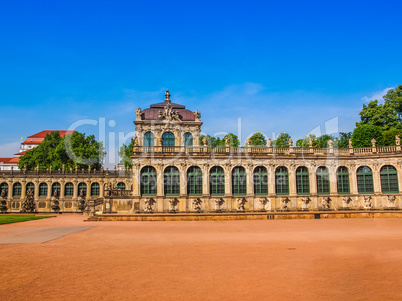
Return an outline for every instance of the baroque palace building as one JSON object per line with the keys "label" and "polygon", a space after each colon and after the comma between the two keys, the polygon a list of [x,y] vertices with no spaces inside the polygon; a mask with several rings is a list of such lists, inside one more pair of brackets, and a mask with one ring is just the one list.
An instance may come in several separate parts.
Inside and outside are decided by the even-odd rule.
{"label": "baroque palace building", "polygon": [[328,148],[295,148],[291,140],[288,148],[273,148],[270,139],[266,147],[252,147],[249,140],[245,147],[232,147],[227,140],[225,146],[209,147],[206,139],[200,141],[202,121],[200,112],[187,110],[184,106],[170,102],[170,93],[166,90],[164,102],[152,105],[144,111],[137,107],[135,124],[136,130],[132,159],[132,169],[124,171],[114,170],[96,170],[0,171],[0,183],[1,199],[6,202],[7,212],[19,212],[28,192],[32,190],[39,213],[54,211],[55,200],[59,205],[58,211],[67,212],[81,211],[80,202],[97,200],[96,210],[100,213],[117,213],[128,214],[152,212],[220,212],[345,210],[354,209],[399,209],[402,190],[399,180],[402,173],[402,155],[399,136],[396,136],[396,145],[379,147],[372,140],[372,147],[354,149],[351,143],[347,149],[334,148],[330,140]]}

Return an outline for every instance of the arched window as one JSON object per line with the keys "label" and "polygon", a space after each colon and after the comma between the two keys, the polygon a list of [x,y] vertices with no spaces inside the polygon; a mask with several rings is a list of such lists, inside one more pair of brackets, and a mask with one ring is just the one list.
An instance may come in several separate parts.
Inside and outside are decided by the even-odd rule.
{"label": "arched window", "polygon": [[372,170],[367,166],[362,166],[357,169],[356,175],[357,175],[358,192],[362,194],[373,193],[374,193],[373,179]]}
{"label": "arched window", "polygon": [[13,191],[12,195],[15,196],[21,196],[22,186],[20,183],[14,183],[13,186]]}
{"label": "arched window", "polygon": [[282,166],[278,167],[277,166],[275,173],[275,180],[276,194],[281,195],[288,195],[289,193],[289,183],[288,170],[286,167]]}
{"label": "arched window", "polygon": [[180,174],[178,168],[174,166],[170,166],[165,169],[164,174],[164,192],[166,196],[176,196],[180,194]]}
{"label": "arched window", "polygon": [[35,186],[34,183],[30,182],[26,184],[26,194],[30,188],[34,194],[35,190]]}
{"label": "arched window", "polygon": [[183,135],[184,139],[184,145],[185,147],[189,147],[193,146],[193,139],[192,134],[187,132]]}
{"label": "arched window", "polygon": [[296,180],[297,194],[302,195],[306,195],[310,194],[309,179],[309,172],[307,168],[308,167],[301,166],[296,169]]}
{"label": "arched window", "polygon": [[84,183],[82,182],[78,184],[78,195],[82,194],[81,193],[82,190],[85,197],[87,193],[87,185]]}
{"label": "arched window", "polygon": [[154,167],[150,166],[146,166],[141,169],[140,184],[140,192],[142,196],[156,196],[157,192],[157,175],[156,170]]}
{"label": "arched window", "polygon": [[65,196],[73,196],[74,191],[74,187],[73,183],[69,182],[65,184]]}
{"label": "arched window", "polygon": [[330,192],[330,187],[329,172],[327,168],[322,166],[320,167],[318,167],[316,175],[317,183],[317,193],[320,194],[329,194]]}
{"label": "arched window", "polygon": [[257,195],[267,195],[268,193],[268,175],[267,170],[264,166],[259,166],[254,169],[254,194]]}
{"label": "arched window", "polygon": [[188,169],[187,174],[187,194],[190,196],[198,196],[202,195],[202,172],[200,167],[196,166],[193,166]]}
{"label": "arched window", "polygon": [[117,189],[120,190],[126,190],[126,186],[125,183],[121,182],[119,182],[116,186]]}
{"label": "arched window", "polygon": [[349,194],[350,192],[349,176],[349,172],[347,167],[342,166],[337,169],[337,189],[339,194]]}
{"label": "arched window", "polygon": [[53,196],[55,193],[55,191],[57,191],[57,195],[61,196],[60,195],[61,185],[57,182],[56,182],[52,184],[51,193]]}
{"label": "arched window", "polygon": [[175,137],[173,133],[169,132],[165,132],[162,136],[162,146],[166,146],[167,147],[171,146],[175,146]]}
{"label": "arched window", "polygon": [[244,167],[241,167],[237,166],[239,167],[234,167],[232,173],[232,191],[233,195],[245,195],[247,190],[246,173]]}
{"label": "arched window", "polygon": [[144,146],[147,147],[153,147],[154,145],[154,136],[152,132],[146,132],[144,135]]}
{"label": "arched window", "polygon": [[96,183],[92,183],[91,186],[91,196],[99,196],[100,194],[100,187],[99,183],[95,182]]}
{"label": "arched window", "polygon": [[6,196],[8,196],[8,184],[4,182],[0,184],[0,195],[4,189],[4,191]]}
{"label": "arched window", "polygon": [[47,193],[48,187],[46,183],[40,183],[39,188],[39,196],[47,196]]}
{"label": "arched window", "polygon": [[390,165],[387,165],[382,167],[380,173],[381,183],[382,193],[399,193],[398,177],[396,168],[395,167]]}
{"label": "arched window", "polygon": [[219,166],[215,166],[211,168],[210,173],[210,194],[213,196],[223,196],[225,193],[225,174],[223,168]]}

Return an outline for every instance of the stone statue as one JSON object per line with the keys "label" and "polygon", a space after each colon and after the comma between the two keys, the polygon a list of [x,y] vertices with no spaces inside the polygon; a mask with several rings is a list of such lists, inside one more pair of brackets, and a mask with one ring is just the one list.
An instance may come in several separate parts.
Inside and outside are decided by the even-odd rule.
{"label": "stone statue", "polygon": [[388,198],[388,207],[389,209],[393,209],[397,208],[395,206],[396,196],[394,195],[389,195]]}
{"label": "stone statue", "polygon": [[353,148],[352,144],[352,140],[350,138],[349,140],[349,148]]}
{"label": "stone statue", "polygon": [[251,139],[249,138],[247,138],[246,141],[247,146],[250,147],[251,145]]}
{"label": "stone statue", "polygon": [[51,205],[51,209],[55,212],[56,212],[60,211],[59,200],[59,190],[55,189],[53,194],[51,198],[51,201],[54,203]]}
{"label": "stone statue", "polygon": [[84,189],[80,189],[80,192],[77,200],[78,204],[78,208],[80,211],[84,211],[84,210],[86,206],[86,202],[85,198]]}
{"label": "stone statue", "polygon": [[228,148],[229,144],[229,140],[230,141],[229,137],[225,137],[225,144]]}
{"label": "stone statue", "polygon": [[322,200],[322,209],[325,210],[330,210],[330,204],[331,200],[330,197],[324,197]]}
{"label": "stone statue", "polygon": [[195,121],[200,121],[201,115],[200,111],[196,110],[197,111],[193,111],[194,117],[195,117]]}
{"label": "stone statue", "polygon": [[8,210],[7,205],[6,197],[7,199],[6,193],[4,189],[2,189],[0,197],[1,197],[0,202],[0,210],[3,214],[4,213]]}
{"label": "stone statue", "polygon": [[374,148],[376,147],[376,139],[373,138],[371,141],[373,149]]}
{"label": "stone statue", "polygon": [[272,147],[272,141],[270,137],[268,140],[268,147]]}
{"label": "stone statue", "polygon": [[181,122],[179,111],[174,111],[172,108],[169,101],[169,103],[164,107],[164,111],[158,111],[158,119],[160,120],[164,120],[162,119],[169,121]]}
{"label": "stone statue", "polygon": [[288,209],[288,204],[290,201],[291,200],[287,197],[283,198],[281,200],[281,205],[280,210],[285,211],[289,210]]}
{"label": "stone statue", "polygon": [[139,145],[139,140],[137,134],[135,134],[134,141],[134,147],[138,147]]}
{"label": "stone statue", "polygon": [[167,89],[165,93],[165,102],[171,103],[170,102],[170,95],[171,95],[168,89]]}
{"label": "stone statue", "polygon": [[308,205],[310,202],[311,201],[309,197],[306,197],[302,198],[302,210],[308,210]]}
{"label": "stone statue", "polygon": [[313,146],[313,138],[310,137],[309,140],[309,147],[312,148]]}
{"label": "stone statue", "polygon": [[163,119],[163,113],[160,109],[158,112],[158,119]]}
{"label": "stone statue", "polygon": [[196,198],[198,199],[194,199],[192,203],[193,203],[193,206],[196,212],[197,211],[199,213],[200,213],[202,208],[201,209],[202,201],[200,198]]}
{"label": "stone statue", "polygon": [[247,202],[248,201],[244,198],[240,198],[242,199],[238,199],[238,203],[237,210],[240,211],[244,212],[245,210],[245,205]]}
{"label": "stone statue", "polygon": [[179,203],[179,200],[176,198],[169,200],[170,206],[170,210],[174,212],[176,212],[176,207]]}
{"label": "stone statue", "polygon": [[142,112],[141,108],[137,108],[135,110],[136,118],[137,122],[139,120],[142,120]]}
{"label": "stone statue", "polygon": [[288,144],[289,142],[289,147],[293,147],[293,142],[292,138],[289,138]]}
{"label": "stone statue", "polygon": [[144,210],[147,212],[152,213],[154,209],[153,210],[153,205],[157,202],[152,198],[148,199],[147,198],[144,202],[145,206]]}
{"label": "stone statue", "polygon": [[266,211],[266,204],[269,202],[267,198],[260,198],[259,201],[261,205],[261,211]]}
{"label": "stone statue", "polygon": [[363,199],[364,199],[363,204],[364,209],[368,210],[371,209],[372,209],[371,196],[364,196]]}
{"label": "stone statue", "polygon": [[349,208],[349,204],[353,201],[352,200],[350,197],[346,196],[347,197],[343,197],[343,207],[347,209]]}
{"label": "stone statue", "polygon": [[221,212],[221,208],[225,201],[224,202],[223,198],[218,198],[220,199],[216,199],[215,202],[216,208],[216,212]]}
{"label": "stone statue", "polygon": [[333,140],[329,140],[328,143],[329,148],[333,148]]}
{"label": "stone statue", "polygon": [[22,209],[21,212],[24,213],[31,213],[36,212],[36,206],[34,198],[34,192],[32,189],[28,189],[26,198],[22,205]]}
{"label": "stone statue", "polygon": [[206,146],[207,146],[207,143],[208,141],[206,136],[205,135],[202,139],[203,145]]}
{"label": "stone statue", "polygon": [[395,136],[396,142],[396,146],[400,146],[400,144],[401,140],[399,135],[397,135]]}

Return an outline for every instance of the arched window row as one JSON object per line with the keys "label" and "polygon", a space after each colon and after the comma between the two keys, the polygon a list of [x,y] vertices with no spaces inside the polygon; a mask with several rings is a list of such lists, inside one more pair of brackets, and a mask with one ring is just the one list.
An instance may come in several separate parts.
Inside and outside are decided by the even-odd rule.
{"label": "arched window row", "polygon": [[[175,146],[175,138],[176,138],[174,134],[170,132],[166,132],[162,134],[162,146],[168,147],[173,146]],[[155,146],[155,138],[154,134],[150,131],[149,131],[144,134],[143,145],[146,147],[151,147]],[[185,132],[183,135],[183,144],[185,147],[189,147],[193,146],[193,135],[189,132]]]}

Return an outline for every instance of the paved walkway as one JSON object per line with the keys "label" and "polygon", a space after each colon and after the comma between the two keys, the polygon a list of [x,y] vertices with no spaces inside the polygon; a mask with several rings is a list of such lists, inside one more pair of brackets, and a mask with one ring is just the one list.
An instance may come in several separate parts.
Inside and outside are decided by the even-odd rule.
{"label": "paved walkway", "polygon": [[259,221],[153,222],[84,222],[84,216],[63,214],[53,218],[0,226],[1,233],[24,233],[27,239],[55,227],[55,239],[37,243],[0,244],[0,300],[299,300],[402,300],[402,219],[275,220]]}

